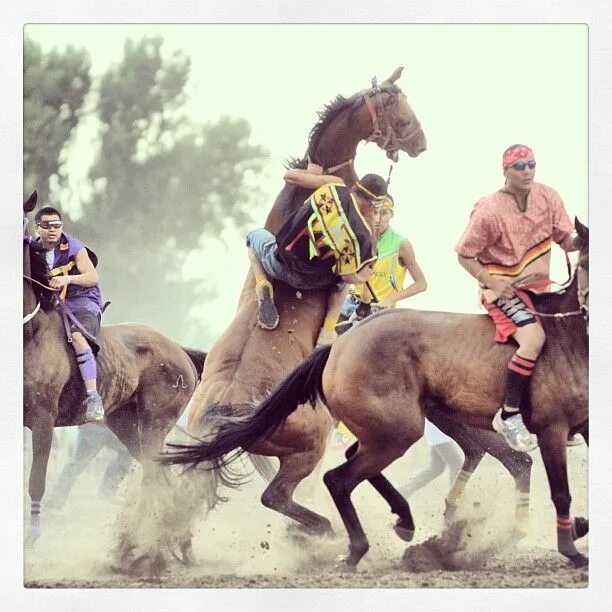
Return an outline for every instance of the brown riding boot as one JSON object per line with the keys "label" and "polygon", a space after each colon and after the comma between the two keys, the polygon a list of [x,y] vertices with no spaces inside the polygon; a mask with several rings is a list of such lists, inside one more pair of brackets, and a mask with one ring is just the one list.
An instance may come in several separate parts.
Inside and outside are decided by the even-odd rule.
{"label": "brown riding boot", "polygon": [[271,283],[265,279],[258,282],[255,287],[258,303],[258,324],[261,328],[269,330],[275,329],[278,325],[279,321],[279,315],[274,303],[273,296],[273,288]]}

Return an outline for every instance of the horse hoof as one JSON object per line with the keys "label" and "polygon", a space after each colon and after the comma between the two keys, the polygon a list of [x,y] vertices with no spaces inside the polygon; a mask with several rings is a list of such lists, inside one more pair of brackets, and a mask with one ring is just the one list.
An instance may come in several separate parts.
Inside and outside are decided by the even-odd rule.
{"label": "horse hoof", "polygon": [[571,562],[576,569],[581,568],[588,567],[588,558],[580,553],[568,557]]}
{"label": "horse hoof", "polygon": [[411,542],[415,534],[414,528],[408,528],[401,525],[401,523],[397,523],[392,526],[395,532],[403,541],[407,542]]}
{"label": "horse hoof", "polygon": [[589,522],[587,518],[581,517],[576,517],[572,519],[572,537],[574,541],[586,535],[589,531]]}
{"label": "horse hoof", "polygon": [[349,571],[353,572],[356,571],[356,563],[352,562],[350,554],[342,554],[337,557],[335,562],[334,569],[342,571]]}

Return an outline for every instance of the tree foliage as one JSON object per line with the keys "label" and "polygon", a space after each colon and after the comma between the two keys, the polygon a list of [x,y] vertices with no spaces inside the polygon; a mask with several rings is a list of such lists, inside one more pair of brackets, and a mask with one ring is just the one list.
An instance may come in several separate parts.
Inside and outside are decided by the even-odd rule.
{"label": "tree foliage", "polygon": [[[194,124],[181,113],[190,67],[190,59],[178,51],[165,60],[162,54],[162,37],[149,37],[138,42],[126,41],[122,63],[110,68],[101,78],[99,96],[99,116],[102,123],[101,148],[89,175],[95,188],[93,200],[85,204],[83,219],[73,225],[75,233],[90,244],[100,257],[100,271],[103,293],[114,302],[106,320],[128,320],[145,322],[184,342],[191,342],[194,323],[189,321],[189,308],[195,302],[211,295],[206,285],[187,285],[181,280],[180,271],[187,253],[200,245],[202,236],[217,236],[229,218],[240,229],[250,220],[249,211],[258,192],[248,185],[249,178],[262,169],[266,154],[263,149],[250,143],[250,126],[245,120],[224,117],[215,123]],[[202,261],[202,268],[219,265],[219,261]]]}
{"label": "tree foliage", "polygon": [[49,197],[49,181],[52,176],[59,174],[61,152],[79,121],[79,113],[90,87],[90,59],[86,51],[69,46],[62,52],[55,50],[43,55],[39,45],[26,36],[24,43],[24,196],[37,188],[40,201],[47,201]]}

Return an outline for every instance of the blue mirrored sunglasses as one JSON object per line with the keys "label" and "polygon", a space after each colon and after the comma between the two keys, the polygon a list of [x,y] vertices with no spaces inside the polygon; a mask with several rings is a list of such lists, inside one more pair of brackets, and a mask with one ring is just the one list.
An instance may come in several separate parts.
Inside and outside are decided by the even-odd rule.
{"label": "blue mirrored sunglasses", "polygon": [[527,166],[529,169],[533,169],[537,166],[535,160],[531,160],[527,162],[519,161],[514,163],[511,167],[516,170],[519,171],[523,171]]}

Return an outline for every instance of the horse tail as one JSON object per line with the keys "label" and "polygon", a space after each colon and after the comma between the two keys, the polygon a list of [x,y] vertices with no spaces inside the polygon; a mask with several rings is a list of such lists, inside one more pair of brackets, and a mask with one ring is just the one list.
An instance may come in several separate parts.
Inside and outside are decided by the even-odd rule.
{"label": "horse tail", "polygon": [[[162,455],[158,460],[163,464],[187,464],[192,468],[203,462],[212,461],[217,468],[221,465],[226,465],[245,452],[245,448],[262,438],[266,438],[273,434],[300,405],[310,403],[314,408],[317,397],[323,398],[322,383],[322,375],[331,350],[331,345],[315,349],[300,365],[289,374],[267,398],[261,402],[253,412],[245,416],[230,416],[216,415],[208,417],[208,423],[216,433],[211,438],[194,445],[167,444],[174,449]],[[220,458],[233,451],[237,451],[225,460]]]}
{"label": "horse tail", "polygon": [[181,346],[182,350],[188,355],[195,367],[199,377],[202,374],[204,365],[207,355],[207,353],[196,349]]}

